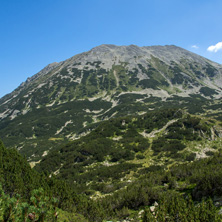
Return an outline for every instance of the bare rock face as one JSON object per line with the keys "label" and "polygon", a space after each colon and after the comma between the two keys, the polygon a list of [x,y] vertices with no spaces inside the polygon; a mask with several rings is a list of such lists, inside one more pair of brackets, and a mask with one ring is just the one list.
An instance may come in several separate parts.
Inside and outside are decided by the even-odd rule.
{"label": "bare rock face", "polygon": [[[88,51],[74,56],[62,62],[50,64],[35,75],[29,78],[11,93],[0,99],[0,134],[4,142],[9,146],[14,146],[14,142],[9,142],[19,140],[20,144],[17,148],[22,150],[29,146],[36,147],[41,137],[46,137],[42,140],[42,144],[48,144],[44,141],[52,142],[65,141],[76,136],[82,129],[93,123],[118,115],[142,112],[159,107],[172,101],[175,107],[180,106],[185,109],[195,98],[195,105],[202,101],[198,108],[222,97],[222,65],[213,62],[179,47],[171,45],[161,46],[151,46],[139,47],[135,45],[126,46],[106,45],[101,45]],[[61,140],[54,138],[61,136]],[[43,151],[47,151],[45,147]]]}

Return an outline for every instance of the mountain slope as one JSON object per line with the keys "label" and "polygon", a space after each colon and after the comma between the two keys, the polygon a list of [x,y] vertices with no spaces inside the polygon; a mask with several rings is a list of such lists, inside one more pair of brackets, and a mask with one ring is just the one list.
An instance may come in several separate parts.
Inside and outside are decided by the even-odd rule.
{"label": "mountain slope", "polygon": [[[55,221],[108,221],[122,220],[131,221],[163,221],[167,218],[172,221],[176,219],[184,221],[221,221],[221,180],[222,176],[221,169],[222,156],[220,150],[210,158],[204,159],[191,163],[187,163],[176,166],[172,166],[166,171],[160,168],[152,169],[140,173],[139,177],[134,181],[121,188],[115,192],[111,192],[107,195],[90,198],[86,196],[75,195],[68,185],[62,181],[56,180],[54,176],[50,178],[48,174],[39,174],[31,169],[26,161],[15,150],[5,149],[0,141],[0,180],[4,186],[5,192],[11,195],[5,196],[0,186],[0,203],[1,207],[0,216],[0,220],[10,215],[10,219],[24,220],[23,216],[29,217],[26,212],[36,215],[54,216],[53,211],[50,210],[51,201],[51,197],[57,197],[59,201],[59,207],[67,211],[62,211],[56,207],[55,209],[58,213],[58,219]],[[30,202],[26,203],[24,202],[30,194],[30,189],[39,187],[39,185],[45,189],[33,192],[35,198],[31,197]],[[109,185],[105,190],[108,191],[113,187]],[[85,193],[90,196],[90,189]],[[18,192],[23,195],[20,198]],[[119,185],[114,182],[113,185]],[[206,198],[204,199],[200,202],[201,198]],[[77,213],[83,214],[85,218],[81,215]],[[46,194],[50,199],[45,196]]]}
{"label": "mountain slope", "polygon": [[222,66],[176,46],[162,46],[140,47],[133,45],[127,46],[101,45],[87,52],[75,56],[63,62],[51,64],[19,86],[16,90],[0,99],[0,135],[5,144],[10,147],[15,147],[28,156],[30,160],[38,160],[47,154],[49,150],[76,138],[95,126],[92,125],[111,117],[145,112],[149,109],[154,109],[162,107],[182,107],[192,113],[204,113],[208,110],[208,114],[220,118],[220,108],[222,91],[221,85],[222,81]]}
{"label": "mountain slope", "polygon": [[114,192],[116,190],[128,185],[142,174],[160,169],[167,169],[172,166],[184,163],[188,163],[197,159],[208,157],[216,153],[221,146],[221,135],[222,129],[220,123],[212,119],[201,119],[196,116],[192,116],[182,110],[166,109],[164,110],[154,111],[141,115],[128,116],[116,118],[100,123],[98,127],[87,135],[67,144],[56,150],[49,152],[36,167],[39,171],[43,171],[47,170],[50,174],[54,174],[57,178],[64,179],[81,192],[88,192],[92,195],[97,195],[99,191],[103,195]]}
{"label": "mountain slope", "polygon": [[[40,214],[43,217],[37,221],[85,221],[102,221],[103,213],[99,211],[94,211],[100,206],[95,202],[94,202],[82,195],[77,195],[74,189],[69,186],[64,180],[58,180],[54,177],[49,177],[49,174],[43,172],[39,173],[32,169],[26,159],[19,154],[15,149],[6,149],[0,140],[0,221],[31,221],[28,215],[29,213],[36,214],[36,222]],[[58,214],[58,220],[45,218],[49,210],[53,217],[55,216],[54,211]],[[54,210],[50,209],[52,202]],[[81,215],[83,213],[85,217]],[[21,218],[23,214],[24,218]]]}

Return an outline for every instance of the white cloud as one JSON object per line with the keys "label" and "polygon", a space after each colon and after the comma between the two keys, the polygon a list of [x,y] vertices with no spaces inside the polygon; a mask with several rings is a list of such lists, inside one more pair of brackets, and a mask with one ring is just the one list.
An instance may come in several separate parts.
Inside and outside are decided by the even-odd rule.
{"label": "white cloud", "polygon": [[191,47],[195,49],[196,49],[200,48],[196,45],[192,45]]}
{"label": "white cloud", "polygon": [[222,42],[218,42],[216,45],[212,45],[207,48],[207,50],[211,52],[215,52],[216,54],[217,51],[222,50]]}

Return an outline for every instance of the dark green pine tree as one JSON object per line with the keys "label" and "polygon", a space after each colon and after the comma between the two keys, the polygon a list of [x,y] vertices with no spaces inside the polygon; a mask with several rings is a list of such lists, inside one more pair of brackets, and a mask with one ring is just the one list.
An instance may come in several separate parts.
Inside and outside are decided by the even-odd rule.
{"label": "dark green pine tree", "polygon": [[153,215],[149,208],[146,208],[144,212],[143,219],[142,217],[142,222],[156,222],[155,216]]}

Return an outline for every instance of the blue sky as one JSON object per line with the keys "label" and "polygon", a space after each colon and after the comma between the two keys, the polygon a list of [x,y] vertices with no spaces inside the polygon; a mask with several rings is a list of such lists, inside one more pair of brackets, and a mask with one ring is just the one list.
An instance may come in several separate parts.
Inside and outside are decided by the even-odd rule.
{"label": "blue sky", "polygon": [[133,44],[141,46],[160,45],[167,45],[171,44],[179,46],[222,64],[222,30],[221,26],[222,16],[221,10],[222,6],[222,0],[154,0],[39,0],[0,0],[0,78],[1,82],[0,93],[0,98],[13,90],[29,77],[35,74],[43,68],[49,63],[62,61],[76,54],[87,51],[96,46],[104,44],[128,45]]}

